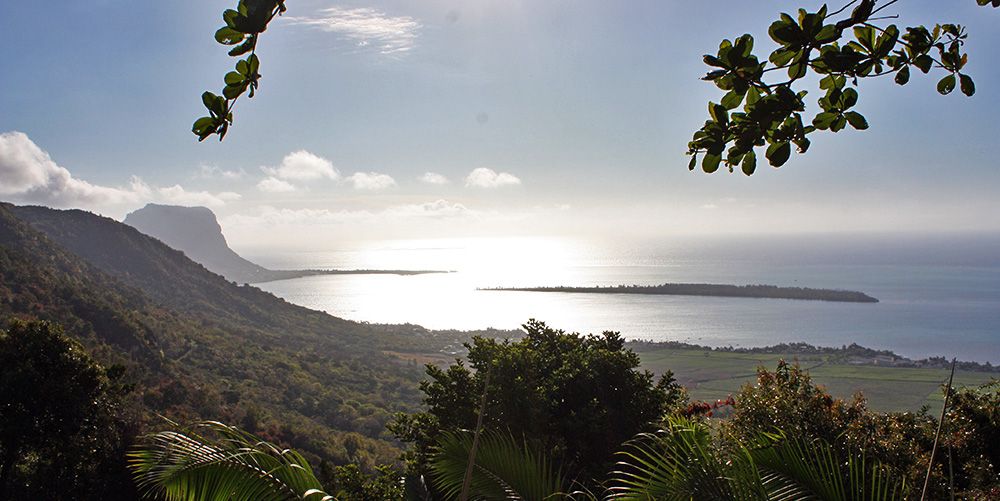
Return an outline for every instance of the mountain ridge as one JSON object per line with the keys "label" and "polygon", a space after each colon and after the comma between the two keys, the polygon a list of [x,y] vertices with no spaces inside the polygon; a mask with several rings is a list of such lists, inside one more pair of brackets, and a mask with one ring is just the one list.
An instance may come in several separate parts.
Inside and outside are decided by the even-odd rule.
{"label": "mountain ridge", "polygon": [[161,241],[170,247],[181,251],[192,260],[233,282],[240,283],[258,283],[319,275],[346,274],[383,274],[410,275],[443,272],[434,270],[322,270],[318,269],[296,270],[274,270],[249,261],[230,248],[215,214],[207,207],[190,207],[149,203],[142,208],[128,214],[123,223]]}
{"label": "mountain ridge", "polygon": [[117,221],[78,210],[60,210],[0,203],[0,321],[11,317],[48,320],[59,323],[105,363],[125,363],[139,384],[150,422],[161,423],[156,413],[182,423],[205,418],[236,423],[269,439],[305,451],[310,458],[340,464],[356,461],[366,465],[397,460],[400,449],[384,429],[395,412],[411,412],[421,404],[418,384],[423,370],[384,351],[435,351],[450,341],[417,326],[382,326],[357,323],[289,303],[255,287],[236,285],[159,241]]}

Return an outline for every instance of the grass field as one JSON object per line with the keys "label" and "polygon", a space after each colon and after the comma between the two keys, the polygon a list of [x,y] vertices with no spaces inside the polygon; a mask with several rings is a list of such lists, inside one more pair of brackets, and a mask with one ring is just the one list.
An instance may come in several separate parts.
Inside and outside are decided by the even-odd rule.
{"label": "grass field", "polygon": [[[774,369],[780,359],[796,360],[809,371],[816,383],[825,386],[833,396],[848,398],[859,390],[868,398],[870,408],[881,411],[917,410],[924,405],[930,406],[932,412],[939,410],[943,397],[940,389],[948,377],[948,369],[909,368],[869,365],[854,365],[831,361],[826,356],[808,356],[715,352],[695,349],[655,348],[639,352],[643,367],[659,375],[671,369],[680,383],[689,389],[692,398],[704,400],[724,399],[727,395],[736,393],[742,384],[755,381],[755,372],[758,365]],[[958,371],[955,376],[955,386],[977,386],[1000,374]]]}

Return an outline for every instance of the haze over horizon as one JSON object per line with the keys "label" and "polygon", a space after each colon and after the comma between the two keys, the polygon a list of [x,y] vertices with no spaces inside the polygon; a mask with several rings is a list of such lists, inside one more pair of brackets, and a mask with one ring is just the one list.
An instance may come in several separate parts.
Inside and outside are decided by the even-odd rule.
{"label": "haze over horizon", "polygon": [[[189,127],[200,112],[200,92],[216,88],[232,62],[212,37],[227,1],[193,1],[135,5],[109,0],[93,5],[10,4],[0,22],[0,51],[11,70],[0,73],[0,200],[90,210],[118,219],[149,202],[207,206],[215,210],[234,248],[273,245],[316,248],[343,240],[519,235],[552,235],[653,238],[673,235],[922,232],[1000,232],[1000,172],[995,168],[995,117],[1000,69],[989,57],[1000,41],[997,11],[925,0],[897,4],[900,26],[961,20],[969,27],[969,68],[980,91],[974,98],[937,95],[932,77],[917,74],[905,88],[886,81],[863,82],[859,107],[873,127],[866,132],[817,133],[807,156],[796,156],[782,169],[761,168],[754,176],[689,173],[683,153],[691,134],[706,118],[705,102],[721,97],[713,85],[699,80],[706,70],[700,55],[713,51],[720,40],[750,31],[762,46],[771,46],[764,30],[785,5],[758,7],[728,1],[726,9],[680,2],[401,2],[297,1],[261,38],[262,75],[259,96],[239,104],[236,124],[224,142],[197,143]],[[65,39],[50,33],[73,33],[80,24],[88,27],[68,51]],[[815,107],[815,88],[806,103]]]}

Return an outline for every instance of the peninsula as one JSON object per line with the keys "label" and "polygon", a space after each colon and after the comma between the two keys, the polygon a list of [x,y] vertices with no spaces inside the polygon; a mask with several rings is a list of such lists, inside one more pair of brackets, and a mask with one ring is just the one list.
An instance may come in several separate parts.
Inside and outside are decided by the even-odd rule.
{"label": "peninsula", "polygon": [[573,287],[567,286],[545,287],[514,287],[480,288],[476,290],[489,291],[551,292],[566,293],[631,294],[733,297],[807,300],[866,303],[877,303],[878,299],[857,291],[792,287],[782,287],[771,285],[742,285],[679,283],[667,283],[659,285],[646,286],[638,285],[623,285],[603,287]]}

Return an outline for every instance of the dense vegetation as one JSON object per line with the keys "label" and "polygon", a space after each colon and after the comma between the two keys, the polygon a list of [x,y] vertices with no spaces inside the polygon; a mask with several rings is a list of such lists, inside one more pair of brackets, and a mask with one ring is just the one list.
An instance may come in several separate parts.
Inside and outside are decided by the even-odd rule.
{"label": "dense vegetation", "polygon": [[290,304],[256,288],[235,285],[197,265],[181,254],[123,224],[82,211],[64,211],[4,204],[0,206],[0,318],[14,317],[47,320],[62,324],[69,335],[80,340],[99,361],[127,366],[127,377],[134,382],[145,408],[183,422],[201,418],[224,419],[275,442],[295,446],[309,457],[340,465],[352,462],[369,469],[376,464],[396,461],[400,449],[385,427],[395,413],[418,409],[420,367],[381,352],[390,345],[396,352],[444,344],[424,330],[410,326],[387,327],[358,324]]}
{"label": "dense vegetation", "polygon": [[[618,334],[577,336],[531,321],[516,341],[479,337],[465,344],[469,356],[447,367],[430,364],[420,386],[421,369],[385,352],[428,352],[460,337],[456,332],[443,340],[413,326],[386,327],[357,324],[294,306],[254,288],[237,286],[186,259],[183,255],[119,223],[87,213],[0,205],[0,316],[59,322],[94,358],[50,324],[14,322],[0,337],[5,412],[0,413],[0,454],[4,489],[34,498],[41,487],[60,492],[40,479],[59,479],[64,498],[112,498],[101,490],[124,483],[123,450],[141,431],[167,426],[153,411],[183,423],[213,418],[234,424],[203,435],[174,430],[156,436],[216,443],[221,458],[239,436],[294,465],[317,465],[303,481],[341,499],[401,499],[404,476],[409,496],[459,492],[474,434],[483,420],[474,488],[490,490],[497,479],[517,488],[579,490],[591,498],[666,485],[677,493],[732,492],[724,489],[767,489],[773,479],[740,465],[738,484],[715,485],[681,468],[662,471],[635,469],[637,457],[732,468],[746,457],[770,458],[779,467],[807,473],[824,465],[789,463],[788,450],[818,451],[844,465],[844,478],[875,478],[894,493],[905,480],[906,499],[916,497],[931,457],[937,419],[925,412],[884,414],[869,410],[864,399],[838,400],[816,385],[799,366],[780,363],[775,371],[764,370],[731,399],[714,403],[688,402],[686,392],[668,375],[657,382]],[[999,496],[1000,391],[996,385],[957,391],[948,409],[930,482],[931,498],[942,498],[951,489],[972,500]],[[181,458],[153,454],[148,461],[179,460],[178,475],[192,465]],[[397,461],[402,450],[393,434],[409,444],[404,471]],[[633,435],[658,429],[666,430],[631,443]],[[134,494],[129,486],[114,492],[126,500]],[[799,481],[780,489],[804,489]],[[47,421],[46,414],[73,418]],[[291,445],[300,455],[281,452]]]}

